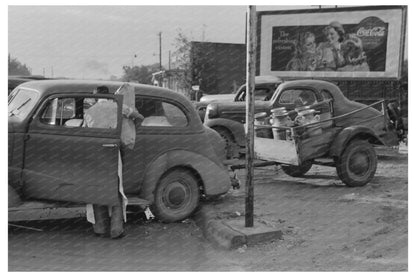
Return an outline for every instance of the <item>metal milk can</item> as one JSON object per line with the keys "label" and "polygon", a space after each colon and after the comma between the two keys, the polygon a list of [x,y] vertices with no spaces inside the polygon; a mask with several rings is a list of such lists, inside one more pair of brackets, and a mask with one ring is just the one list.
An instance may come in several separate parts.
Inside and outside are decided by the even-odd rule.
{"label": "metal milk can", "polygon": [[[292,126],[292,121],[288,115],[287,111],[284,107],[282,108],[271,109],[272,117],[272,126],[277,127],[288,127]],[[286,130],[283,129],[273,128],[273,135],[274,139],[282,140],[286,140]]]}
{"label": "metal milk can", "polygon": [[[301,126],[313,123],[315,123],[320,121],[320,117],[319,115],[315,115],[316,111],[313,109],[306,109],[308,110],[303,110],[299,112],[297,117],[295,118],[295,122],[299,125]],[[320,135],[322,132],[321,126],[317,125],[316,126],[312,126],[307,128],[307,134],[311,136],[314,135]]]}
{"label": "metal milk can", "polygon": [[270,119],[266,112],[262,112],[254,115],[254,120],[255,128],[254,126],[256,136],[259,137],[267,138],[271,138],[273,137],[272,130],[269,128],[262,128],[256,127],[256,125],[259,126],[269,125]]}

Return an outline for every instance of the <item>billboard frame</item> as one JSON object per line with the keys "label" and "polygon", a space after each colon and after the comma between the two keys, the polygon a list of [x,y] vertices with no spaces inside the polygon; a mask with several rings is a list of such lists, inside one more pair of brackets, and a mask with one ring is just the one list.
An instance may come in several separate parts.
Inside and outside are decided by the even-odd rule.
{"label": "billboard frame", "polygon": [[[400,30],[400,43],[398,68],[397,77],[346,77],[342,76],[332,77],[319,77],[315,76],[301,77],[307,79],[352,80],[350,79],[359,80],[400,80],[402,76],[402,68],[404,57],[406,39],[405,37],[406,33],[407,19],[407,6],[401,5],[391,5],[389,6],[362,6],[346,7],[324,8],[306,9],[284,10],[261,11],[257,12],[257,43],[258,47],[256,53],[256,75],[260,75],[261,50],[260,46],[262,41],[261,32],[262,17],[266,15],[279,15],[302,14],[312,14],[354,11],[366,11],[389,10],[401,10],[402,14]],[[298,79],[300,77],[292,77]]]}

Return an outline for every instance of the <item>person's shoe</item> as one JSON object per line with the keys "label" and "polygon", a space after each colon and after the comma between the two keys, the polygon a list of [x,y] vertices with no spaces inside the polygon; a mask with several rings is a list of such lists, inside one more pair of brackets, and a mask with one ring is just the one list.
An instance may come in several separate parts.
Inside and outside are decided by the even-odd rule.
{"label": "person's shoe", "polygon": [[122,232],[117,234],[115,233],[116,234],[111,234],[111,239],[120,239],[124,237],[125,235],[124,231]]}
{"label": "person's shoe", "polygon": [[104,238],[107,237],[107,234],[103,233],[94,233],[95,236],[98,237]]}

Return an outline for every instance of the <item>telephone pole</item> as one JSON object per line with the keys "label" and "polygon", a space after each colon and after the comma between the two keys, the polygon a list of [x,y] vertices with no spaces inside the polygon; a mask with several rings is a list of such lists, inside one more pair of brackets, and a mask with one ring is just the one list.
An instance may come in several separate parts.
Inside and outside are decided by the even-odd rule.
{"label": "telephone pole", "polygon": [[253,165],[254,155],[254,114],[255,110],[254,101],[255,76],[256,56],[257,40],[256,27],[256,6],[249,6],[247,13],[248,22],[246,48],[247,48],[246,87],[246,124],[245,128],[246,140],[246,184],[245,219],[245,227],[253,227],[254,215],[254,192],[253,181],[254,169]]}
{"label": "telephone pole", "polygon": [[159,32],[158,36],[159,34],[159,61],[160,71],[162,71],[162,32]]}

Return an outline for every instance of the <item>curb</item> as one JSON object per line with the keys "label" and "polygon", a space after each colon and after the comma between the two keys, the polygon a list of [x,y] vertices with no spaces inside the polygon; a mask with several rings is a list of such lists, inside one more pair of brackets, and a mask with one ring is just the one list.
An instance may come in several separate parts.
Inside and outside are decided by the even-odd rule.
{"label": "curb", "polygon": [[195,213],[194,218],[197,225],[201,228],[206,239],[218,246],[225,249],[229,250],[238,248],[242,246],[247,243],[247,239],[245,235],[239,232],[234,230],[216,218],[216,214],[213,207],[209,205],[204,205]]}

